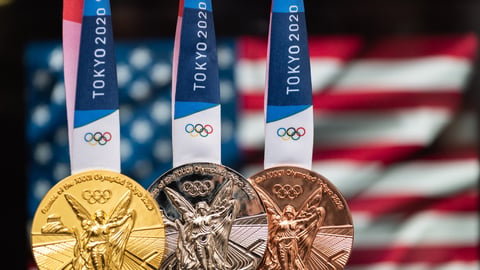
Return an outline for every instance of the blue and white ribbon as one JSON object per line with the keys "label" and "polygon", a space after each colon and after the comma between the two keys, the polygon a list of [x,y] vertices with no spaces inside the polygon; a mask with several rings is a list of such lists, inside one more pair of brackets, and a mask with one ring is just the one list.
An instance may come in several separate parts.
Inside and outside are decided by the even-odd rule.
{"label": "blue and white ribbon", "polygon": [[[116,66],[110,4],[108,0],[83,0],[83,16],[81,20],[81,31],[78,52],[78,62],[77,71],[74,66],[66,75],[70,75],[76,71],[75,89],[71,80],[66,84],[67,98],[67,104],[74,103],[74,113],[66,113],[73,117],[72,126],[73,130],[70,143],[71,171],[73,173],[94,169],[105,169],[120,172],[120,137],[118,92],[116,72]],[[65,68],[75,65],[70,58],[65,58]],[[78,41],[70,40],[74,46],[65,52],[75,53],[75,45]],[[64,28],[64,47],[69,36]],[[78,5],[65,5],[65,8],[74,7],[78,9]],[[74,102],[70,100],[74,96]],[[66,110],[72,110],[69,106]]]}
{"label": "blue and white ribbon", "polygon": [[210,0],[180,0],[174,48],[172,88],[172,137],[173,163],[174,167],[187,163],[196,162],[210,162],[220,164],[221,160],[221,114],[219,80],[218,66],[212,4]]}
{"label": "blue and white ribbon", "polygon": [[265,95],[265,147],[264,168],[281,165],[292,165],[311,169],[312,162],[313,140],[314,135],[313,124],[312,90],[308,39],[303,0],[273,0],[271,9],[267,61],[267,79]]}

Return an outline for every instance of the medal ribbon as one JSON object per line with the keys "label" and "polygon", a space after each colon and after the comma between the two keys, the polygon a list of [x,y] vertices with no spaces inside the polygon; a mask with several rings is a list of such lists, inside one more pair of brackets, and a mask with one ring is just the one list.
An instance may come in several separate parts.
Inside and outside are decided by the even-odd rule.
{"label": "medal ribbon", "polygon": [[221,114],[219,80],[218,66],[216,50],[216,41],[211,0],[180,0],[174,47],[173,61],[172,96],[172,136],[173,166],[194,162],[209,162],[221,164]]}
{"label": "medal ribbon", "polygon": [[110,5],[109,0],[64,0],[63,23],[63,39],[65,83],[71,169],[71,173],[94,169],[105,169],[120,172],[120,139],[118,94],[115,57]]}
{"label": "medal ribbon", "polygon": [[265,147],[264,168],[281,165],[293,165],[311,169],[312,163],[313,139],[314,135],[313,124],[313,116],[312,93],[310,63],[308,47],[308,39],[303,0],[272,0],[268,41],[267,66],[267,78],[265,96]]}

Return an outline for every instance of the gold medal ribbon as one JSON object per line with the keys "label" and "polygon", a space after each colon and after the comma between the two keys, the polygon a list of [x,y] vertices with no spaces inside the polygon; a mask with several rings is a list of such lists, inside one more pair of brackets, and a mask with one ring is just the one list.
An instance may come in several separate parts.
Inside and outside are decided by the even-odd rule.
{"label": "gold medal ribbon", "polygon": [[221,160],[221,113],[219,79],[215,34],[211,0],[187,0],[180,1],[174,48],[172,88],[172,139],[173,167],[192,162],[210,162],[219,164]]}
{"label": "gold medal ribbon", "polygon": [[71,169],[72,173],[93,169],[105,169],[120,172],[120,138],[118,93],[114,45],[110,6],[109,0],[65,0],[63,16],[63,38],[65,81]]}

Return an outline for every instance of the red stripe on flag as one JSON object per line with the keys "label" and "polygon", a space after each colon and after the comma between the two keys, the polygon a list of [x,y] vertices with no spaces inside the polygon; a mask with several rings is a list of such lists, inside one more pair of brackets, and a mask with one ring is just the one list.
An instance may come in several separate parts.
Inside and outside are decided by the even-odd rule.
{"label": "red stripe on flag", "polygon": [[473,262],[478,260],[478,245],[468,246],[458,246],[438,245],[420,246],[394,246],[392,247],[386,246],[371,248],[357,248],[352,250],[351,256],[348,265],[356,266],[363,265],[384,263],[389,262],[397,264],[419,263],[426,264],[441,264],[455,262]]}
{"label": "red stripe on flag", "polygon": [[[315,110],[330,111],[335,111],[356,110],[361,111],[390,110],[422,107],[443,108],[451,110],[456,110],[461,103],[462,93],[455,89],[429,92],[411,91],[398,91],[392,92],[387,89],[372,92],[367,90],[363,91],[348,92],[337,93],[333,91],[327,90],[321,93],[313,94],[313,105]],[[263,111],[264,101],[264,97],[263,93],[258,93],[248,92],[240,95],[240,102],[242,110]]]}
{"label": "red stripe on flag", "polygon": [[83,11],[83,7],[84,1],[82,0],[64,0],[63,3],[63,20],[73,21],[74,22],[81,23],[82,21]]}
{"label": "red stripe on flag", "polygon": [[[326,160],[330,161],[337,160],[342,160],[360,162],[380,162],[385,165],[402,160],[408,159],[410,156],[425,147],[421,145],[398,145],[378,144],[376,145],[368,145],[354,146],[342,148],[334,148],[328,149],[317,147],[313,149],[313,161],[319,161]],[[259,164],[263,163],[264,154],[263,153],[263,148],[259,149],[242,149],[242,156],[251,163],[255,164],[255,163]]]}
{"label": "red stripe on flag", "polygon": [[408,216],[423,211],[453,212],[458,213],[475,213],[479,210],[478,205],[478,191],[474,190],[463,192],[464,193],[453,194],[448,197],[426,197],[422,196],[394,195],[390,194],[385,197],[374,197],[368,198],[362,197],[352,198],[348,200],[349,207],[352,212],[368,212],[373,218],[394,213]]}
{"label": "red stripe on flag", "polygon": [[459,160],[457,161],[466,161],[470,160],[474,161],[478,161],[478,155],[476,147],[467,147],[469,146],[462,147],[457,146],[453,149],[447,148],[437,149],[437,151],[433,153],[429,153],[428,155],[422,156],[420,161],[435,161],[439,162],[443,161],[448,162]]}
{"label": "red stripe on flag", "polygon": [[311,57],[328,57],[337,58],[342,61],[346,61],[355,57],[356,57],[363,45],[363,40],[357,36],[330,36],[324,37],[318,36],[314,36],[309,38],[309,52]]}
{"label": "red stripe on flag", "polygon": [[449,56],[462,58],[473,59],[475,56],[477,45],[477,36],[473,33],[466,34],[453,35],[425,36],[400,36],[387,38],[379,40],[373,44],[365,54],[360,57],[363,58],[389,58],[387,59],[398,58],[427,57],[430,56]]}
{"label": "red stripe on flag", "polygon": [[[308,39],[309,52],[311,57],[323,57],[336,58],[340,61],[345,61],[351,59],[357,55],[363,45],[363,40],[357,36],[331,36],[325,37],[319,36],[315,36]],[[245,36],[239,39],[237,44],[238,46],[238,57],[246,59],[257,60],[266,60],[267,55],[268,39],[263,37]]]}
{"label": "red stripe on flag", "polygon": [[328,149],[316,147],[313,152],[313,161],[330,160],[341,160],[371,162],[371,161],[380,162],[386,165],[410,158],[414,154],[426,146],[420,145],[409,145],[387,144],[380,144],[370,145],[353,146],[342,148],[334,148]]}
{"label": "red stripe on flag", "polygon": [[335,111],[338,110],[390,110],[410,108],[427,107],[445,108],[453,110],[457,109],[460,104],[462,94],[456,89],[429,92],[415,91],[390,91],[393,89],[387,89],[379,90],[380,93],[364,91],[355,91],[355,93],[336,93],[333,88],[331,93],[325,92],[313,96],[314,109],[329,110]]}
{"label": "red stripe on flag", "polygon": [[268,47],[268,39],[263,37],[243,36],[237,40],[237,48],[238,58],[245,58],[255,60],[266,60],[267,53]]}
{"label": "red stripe on flag", "polygon": [[[467,33],[469,34],[428,36],[402,36],[390,37],[379,40],[366,50],[358,59],[373,58],[402,59],[433,56],[447,56],[471,59],[475,58],[478,40],[474,33]],[[333,57],[344,61],[357,57],[364,45],[364,40],[357,36],[338,36],[315,36],[309,37],[309,49],[311,57]],[[243,36],[238,41],[238,55],[241,58],[266,60],[267,50],[267,37]]]}
{"label": "red stripe on flag", "polygon": [[314,148],[313,155],[313,161],[330,160],[339,160],[362,161],[377,161],[381,162],[385,165],[389,165],[390,163],[402,161],[407,162],[428,162],[430,161],[437,162],[440,166],[442,161],[448,163],[458,161],[478,161],[478,156],[475,148],[458,148],[452,149],[448,148],[442,149],[435,149],[434,154],[431,151],[422,153],[418,151],[425,149],[426,145],[405,145],[381,143],[380,142],[376,144],[366,144],[359,146],[356,145],[343,148],[324,148],[317,146]]}

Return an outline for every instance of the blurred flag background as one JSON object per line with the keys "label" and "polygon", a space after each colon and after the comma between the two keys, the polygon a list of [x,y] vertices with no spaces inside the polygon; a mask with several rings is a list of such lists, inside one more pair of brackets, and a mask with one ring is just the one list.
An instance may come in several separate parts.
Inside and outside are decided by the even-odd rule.
{"label": "blurred flag background", "polygon": [[[310,42],[315,118],[314,169],[330,179],[346,197],[353,214],[355,229],[354,247],[347,268],[363,270],[463,270],[479,269],[478,120],[480,105],[479,39],[480,35],[480,0],[414,0],[338,0],[334,1],[304,0]],[[69,173],[67,132],[62,67],[61,38],[62,0],[45,1],[23,0],[0,0],[0,122],[4,128],[2,169],[6,191],[0,198],[5,236],[2,240],[10,269],[34,269],[29,239],[31,219],[40,199],[51,186]],[[171,166],[170,113],[171,54],[179,1],[132,0],[111,0],[121,104],[122,171],[146,186]],[[213,1],[221,74],[223,135],[222,146],[223,162],[248,176],[262,168],[263,121],[262,116],[265,59],[270,0],[243,0],[239,1]]]}
{"label": "blurred flag background", "polygon": [[[452,34],[386,35],[371,40],[359,35],[310,35],[309,41],[315,116],[315,133],[313,169],[328,178],[347,199],[354,221],[354,245],[346,270],[479,270],[479,228],[477,131],[476,100],[479,90],[474,87],[479,38],[474,32]],[[171,67],[173,39],[161,38],[148,40],[116,41],[117,70],[120,98],[122,172],[146,187],[171,167]],[[25,50],[26,112],[25,126],[27,149],[27,229],[39,203],[51,186],[70,174],[61,41],[31,42]],[[266,37],[242,35],[236,37],[222,37],[217,39],[222,109],[222,163],[237,170],[247,177],[261,170],[263,165],[263,106],[267,45]],[[37,269],[30,257],[29,270]]]}

